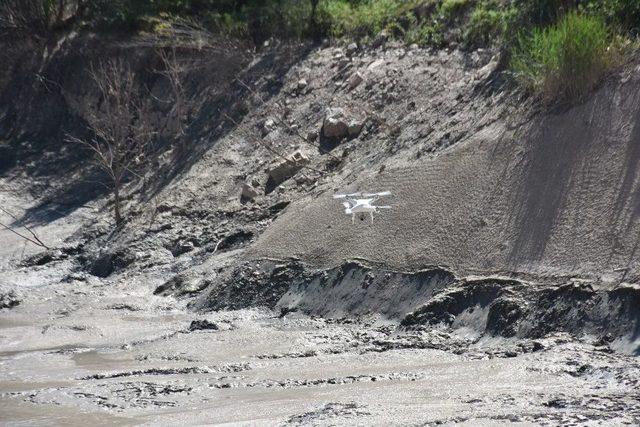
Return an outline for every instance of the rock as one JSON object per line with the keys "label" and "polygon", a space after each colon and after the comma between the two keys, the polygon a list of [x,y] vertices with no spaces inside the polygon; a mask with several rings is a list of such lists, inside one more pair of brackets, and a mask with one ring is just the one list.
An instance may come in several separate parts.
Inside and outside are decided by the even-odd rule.
{"label": "rock", "polygon": [[193,242],[189,241],[178,241],[170,250],[173,256],[176,257],[188,252],[192,251],[194,249],[194,245]]}
{"label": "rock", "polygon": [[259,194],[258,190],[254,187],[253,183],[251,184],[245,182],[243,185],[241,193],[241,198],[251,200],[258,196]]}
{"label": "rock", "polygon": [[194,278],[183,274],[178,274],[163,284],[157,287],[154,292],[154,295],[159,295],[166,296],[170,295],[179,296],[199,292],[208,286],[209,282],[198,278]]}
{"label": "rock", "polygon": [[302,91],[307,88],[308,84],[307,80],[305,79],[300,79],[297,83],[297,89],[298,91]]}
{"label": "rock", "polygon": [[372,43],[372,48],[377,48],[383,45],[387,42],[389,38],[389,34],[387,30],[383,29],[376,37]]}
{"label": "rock", "polygon": [[207,320],[196,320],[192,321],[189,327],[189,331],[206,330],[219,330],[219,328],[217,324],[209,321]]}
{"label": "rock", "polygon": [[265,121],[263,125],[263,136],[264,136],[275,130],[277,126],[275,120],[271,118],[270,118],[266,120]]}
{"label": "rock", "polygon": [[48,250],[34,255],[24,260],[22,263],[23,266],[31,267],[32,266],[42,266],[54,261],[62,260],[68,258],[67,254],[60,250],[56,249],[54,250]]}
{"label": "rock", "polygon": [[354,117],[348,117],[345,113],[343,109],[338,108],[334,109],[328,109],[323,123],[322,132],[325,137],[330,138],[334,138],[353,137],[359,134],[364,124],[364,120],[360,120]]}
{"label": "rock", "polygon": [[307,133],[307,138],[306,136],[307,141],[313,142],[313,141],[317,140],[318,136],[318,132],[314,130],[312,130]]}
{"label": "rock", "polygon": [[90,266],[89,273],[97,277],[106,278],[114,272],[126,268],[136,260],[136,254],[124,248],[116,249],[116,250],[104,253],[97,258]]}
{"label": "rock", "polygon": [[354,72],[349,78],[347,83],[350,90],[355,88],[363,82],[364,78],[361,73],[357,72]]}
{"label": "rock", "polygon": [[346,54],[349,56],[351,56],[356,53],[358,49],[358,45],[354,42],[353,42],[349,44],[346,49]]}
{"label": "rock", "polygon": [[8,308],[12,308],[20,304],[20,301],[16,295],[14,291],[8,291],[10,292],[0,294],[0,309]]}
{"label": "rock", "polygon": [[351,138],[352,137],[359,135],[363,127],[364,123],[355,120],[351,120],[349,123],[348,128],[348,134]]}
{"label": "rock", "polygon": [[325,137],[332,138],[340,138],[346,136],[348,133],[348,123],[343,110],[338,108],[334,109],[328,109],[326,113],[322,128],[322,133]]}
{"label": "rock", "polygon": [[496,69],[498,65],[499,60],[497,56],[493,56],[490,61],[477,72],[476,76],[476,80],[484,80],[488,78]]}
{"label": "rock", "polygon": [[266,194],[270,192],[281,183],[292,177],[311,160],[300,151],[296,151],[289,156],[288,156],[286,160],[278,164],[268,172],[269,177],[265,189]]}

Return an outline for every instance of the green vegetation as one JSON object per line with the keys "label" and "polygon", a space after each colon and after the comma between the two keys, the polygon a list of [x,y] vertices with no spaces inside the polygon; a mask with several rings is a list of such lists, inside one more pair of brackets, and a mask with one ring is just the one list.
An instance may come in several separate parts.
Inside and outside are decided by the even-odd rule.
{"label": "green vegetation", "polygon": [[516,78],[524,87],[543,94],[549,100],[557,97],[568,98],[579,97],[592,88],[614,64],[615,50],[612,46],[612,34],[602,18],[573,11],[567,14],[557,23],[546,28],[534,28],[529,35],[521,37],[513,53],[511,66]]}
{"label": "green vegetation", "polygon": [[437,48],[446,46],[467,49],[486,47],[498,48],[505,56],[517,81],[529,90],[542,92],[547,96],[557,92],[563,97],[577,96],[590,89],[615,62],[614,46],[622,39],[635,39],[640,32],[640,0],[335,0],[4,0],[0,5],[0,30],[19,29],[35,34],[47,33],[79,21],[92,30],[161,32],[174,21],[194,20],[210,31],[234,37],[250,39],[257,45],[272,37],[290,39],[315,39],[329,38],[366,43],[372,41],[383,31],[391,38],[408,43]]}

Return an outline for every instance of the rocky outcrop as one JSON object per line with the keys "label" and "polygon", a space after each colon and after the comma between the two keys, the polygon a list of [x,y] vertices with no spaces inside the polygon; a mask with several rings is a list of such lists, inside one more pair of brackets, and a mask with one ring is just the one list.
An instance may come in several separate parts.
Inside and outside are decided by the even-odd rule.
{"label": "rocky outcrop", "polygon": [[[322,135],[327,138],[341,139],[348,137],[354,137],[358,135],[364,125],[364,120],[351,113],[341,108],[331,108],[326,111],[322,129]],[[352,87],[356,87],[359,83],[356,78],[354,82],[358,82]]]}
{"label": "rocky outcrop", "polygon": [[265,193],[269,193],[275,189],[278,185],[292,177],[305,166],[310,162],[309,158],[300,151],[295,151],[284,160],[277,164],[268,171],[268,180],[266,186]]}

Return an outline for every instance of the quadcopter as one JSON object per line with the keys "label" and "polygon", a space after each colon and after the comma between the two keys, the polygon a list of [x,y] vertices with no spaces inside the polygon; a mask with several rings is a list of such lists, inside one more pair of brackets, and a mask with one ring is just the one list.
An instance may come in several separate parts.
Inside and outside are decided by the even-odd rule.
{"label": "quadcopter", "polygon": [[352,215],[352,223],[354,223],[356,215],[360,213],[370,213],[372,225],[374,220],[374,212],[378,212],[379,209],[391,209],[391,206],[375,206],[371,204],[375,203],[380,197],[392,195],[390,191],[383,191],[385,192],[373,193],[362,193],[360,192],[348,194],[337,194],[332,197],[335,199],[344,199],[343,205],[345,209],[345,214]]}

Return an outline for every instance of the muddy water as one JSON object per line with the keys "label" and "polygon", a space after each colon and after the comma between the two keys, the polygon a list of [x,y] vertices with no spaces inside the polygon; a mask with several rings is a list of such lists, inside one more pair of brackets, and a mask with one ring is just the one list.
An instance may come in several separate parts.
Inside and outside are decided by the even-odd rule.
{"label": "muddy water", "polygon": [[[495,339],[483,346],[440,330],[406,333],[387,323],[347,324],[301,316],[280,319],[268,311],[253,310],[197,315],[176,309],[170,314],[150,308],[131,315],[98,307],[85,308],[65,317],[27,320],[28,307],[0,312],[2,349],[11,348],[0,355],[0,415],[3,425],[128,425],[147,424],[332,425],[397,425],[431,423],[467,423],[471,425],[493,425],[514,422],[525,424],[579,422],[597,418],[611,424],[632,423],[640,419],[639,371],[634,359],[601,351],[597,347],[558,336],[539,343],[545,348],[534,352],[522,349],[516,342]],[[219,329],[189,331],[190,320],[205,318],[217,325]]]}
{"label": "muddy water", "polygon": [[[0,310],[0,425],[159,425],[215,424],[256,425],[372,425],[443,424],[492,425],[516,422],[525,425],[575,423],[597,420],[609,425],[640,424],[640,367],[636,358],[612,352],[610,348],[564,335],[550,336],[537,342],[496,339],[477,340],[477,334],[438,328],[408,331],[391,322],[373,318],[358,322],[313,318],[293,313],[281,319],[277,313],[261,309],[196,313],[186,309],[187,301],[152,295],[154,287],[166,279],[164,274],[138,282],[125,276],[108,282],[92,277],[74,281],[63,280],[70,267],[59,262],[54,268],[12,270],[0,277],[13,286],[22,303],[14,308]],[[192,320],[208,320],[212,329],[190,328]]]}

